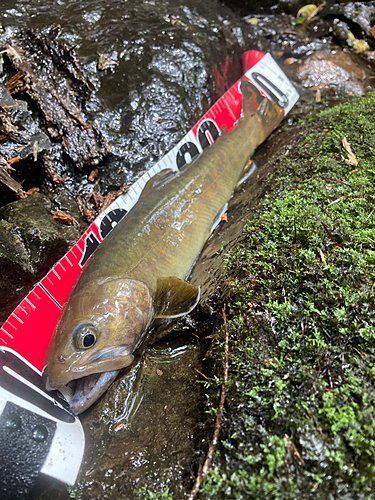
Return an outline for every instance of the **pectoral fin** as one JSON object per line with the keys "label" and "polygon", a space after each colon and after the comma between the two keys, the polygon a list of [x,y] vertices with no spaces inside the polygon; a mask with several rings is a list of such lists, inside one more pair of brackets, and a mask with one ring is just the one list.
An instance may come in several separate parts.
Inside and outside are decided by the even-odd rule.
{"label": "pectoral fin", "polygon": [[199,301],[200,295],[200,289],[176,277],[164,277],[157,280],[157,289],[154,301],[154,318],[175,318],[183,316],[193,310]]}

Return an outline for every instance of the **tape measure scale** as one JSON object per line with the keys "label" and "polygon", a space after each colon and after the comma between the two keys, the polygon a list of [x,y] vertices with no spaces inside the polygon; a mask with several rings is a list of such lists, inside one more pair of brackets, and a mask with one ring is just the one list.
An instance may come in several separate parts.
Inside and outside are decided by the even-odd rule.
{"label": "tape measure scale", "polygon": [[[131,209],[137,201],[147,181],[156,174],[165,169],[172,169],[176,171],[188,163],[216,140],[223,126],[229,131],[237,124],[241,109],[241,94],[239,88],[240,79],[224,94],[169,153],[153,166],[135,183],[130,187],[129,191],[115,200],[89,227],[76,243],[53,267],[48,273],[18,305],[0,329],[0,344],[14,351],[41,373],[43,368],[44,357],[63,307],[74,284],[91,255],[111,230]],[[257,51],[249,51],[244,54],[242,59],[245,76],[266,96],[281,106],[286,115],[298,99],[298,94],[290,82],[270,55],[265,55]]]}

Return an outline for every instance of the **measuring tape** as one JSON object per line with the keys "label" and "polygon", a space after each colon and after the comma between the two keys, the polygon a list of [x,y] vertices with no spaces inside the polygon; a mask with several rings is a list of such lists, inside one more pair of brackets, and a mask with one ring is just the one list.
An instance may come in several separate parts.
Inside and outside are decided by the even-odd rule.
{"label": "measuring tape", "polygon": [[[52,268],[48,273],[19,304],[0,329],[0,346],[5,346],[4,350],[15,353],[29,363],[40,373],[42,372],[45,354],[61,312],[71,290],[86,263],[95,250],[113,228],[131,209],[137,201],[147,181],[156,174],[165,169],[179,170],[213,143],[219,135],[219,131],[224,127],[229,131],[237,124],[241,110],[240,79],[223,95],[171,151],[143,175],[137,182],[132,185],[127,193],[117,198],[89,227],[77,242]],[[285,115],[289,112],[299,97],[293,86],[270,55],[265,55],[257,51],[248,51],[243,56],[243,66],[246,78],[266,96],[284,109]]]}

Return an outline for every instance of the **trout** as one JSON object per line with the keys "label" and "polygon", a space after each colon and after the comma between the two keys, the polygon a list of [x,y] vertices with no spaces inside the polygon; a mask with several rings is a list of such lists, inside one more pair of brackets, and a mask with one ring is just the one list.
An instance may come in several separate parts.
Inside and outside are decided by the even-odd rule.
{"label": "trout", "polygon": [[283,118],[283,110],[266,98],[244,77],[241,82],[242,110],[239,124],[229,133],[225,132],[195,160],[177,172],[170,170],[162,172],[149,180],[136,204],[129,213],[112,231],[94,253],[73,288],[57,325],[45,361],[44,377],[47,390],[58,389],[79,378],[70,406],[73,413],[79,414],[96,401],[112,382],[120,369],[127,367],[134,361],[133,353],[142,341],[153,320],[159,318],[178,318],[190,312],[199,302],[199,289],[185,281],[193,265],[209,236],[212,227],[239,181],[250,154],[263,142]]}

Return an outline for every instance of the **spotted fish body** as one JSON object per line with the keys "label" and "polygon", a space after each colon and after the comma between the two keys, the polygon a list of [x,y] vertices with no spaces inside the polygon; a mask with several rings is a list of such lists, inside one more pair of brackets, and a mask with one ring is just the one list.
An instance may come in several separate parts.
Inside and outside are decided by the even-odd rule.
{"label": "spotted fish body", "polygon": [[58,325],[46,360],[48,364],[45,373],[49,388],[58,388],[72,380],[93,374],[118,370],[132,363],[132,354],[155,317],[177,317],[187,313],[195,306],[199,298],[199,291],[184,281],[207,240],[213,224],[229,199],[239,180],[249,156],[280,122],[283,116],[283,110],[261,95],[245,78],[241,83],[242,101],[242,115],[237,126],[229,133],[224,133],[201,156],[178,172],[164,171],[149,181],[137,203],[131,211],[113,230],[98,248],[82,273],[70,297]]}
{"label": "spotted fish body", "polygon": [[[210,234],[211,228],[218,215],[231,196],[240,178],[247,160],[256,147],[266,138],[282,118],[282,111],[250,88],[250,83],[244,80],[249,85],[244,92],[248,99],[244,114],[236,128],[229,133],[225,133],[196,160],[178,172],[164,171],[146,185],[140,199],[127,217],[119,224],[99,247],[79,281],[80,287],[94,280],[109,276],[121,278],[125,276],[139,280],[147,284],[151,294],[155,294],[157,278],[161,276],[174,276],[185,279]],[[263,109],[259,110],[259,99],[263,104]]]}

